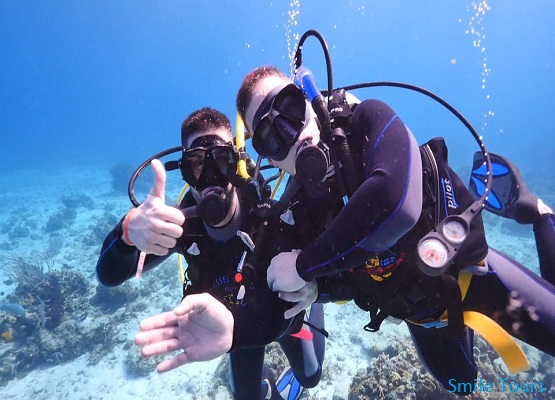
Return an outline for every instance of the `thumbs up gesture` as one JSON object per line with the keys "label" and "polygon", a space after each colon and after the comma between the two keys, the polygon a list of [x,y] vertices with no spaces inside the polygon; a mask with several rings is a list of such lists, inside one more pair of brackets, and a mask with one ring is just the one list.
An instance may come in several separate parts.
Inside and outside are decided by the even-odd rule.
{"label": "thumbs up gesture", "polygon": [[183,225],[185,218],[182,212],[176,208],[165,205],[165,194],[166,172],[160,160],[154,159],[151,163],[154,174],[154,183],[150,193],[145,201],[137,208],[131,210],[124,220],[123,225],[124,234],[122,238],[128,245],[134,245],[140,250],[145,253],[161,256],[167,255],[170,249],[175,247],[177,240],[183,233]]}

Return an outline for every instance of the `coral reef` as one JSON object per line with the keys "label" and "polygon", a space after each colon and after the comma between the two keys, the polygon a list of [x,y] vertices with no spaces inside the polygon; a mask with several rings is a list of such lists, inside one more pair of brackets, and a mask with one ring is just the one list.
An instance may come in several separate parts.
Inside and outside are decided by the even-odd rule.
{"label": "coral reef", "polygon": [[11,296],[14,299],[14,303],[23,307],[27,311],[26,315],[21,317],[25,324],[16,326],[15,331],[17,336],[18,330],[22,329],[26,332],[30,330],[35,326],[47,329],[53,329],[59,325],[63,314],[63,296],[57,275],[50,272],[52,265],[52,259],[48,257],[39,258],[34,262],[29,262],[19,256],[12,256],[8,261],[8,275],[18,284],[14,292]]}
{"label": "coral reef", "polygon": [[[127,351],[126,368],[129,376],[143,376],[154,371],[159,359],[144,359],[140,357],[139,350],[128,337],[126,323],[139,318],[138,314],[143,314],[149,300],[156,296],[174,306],[179,300],[181,291],[180,282],[176,274],[162,272],[165,265],[175,273],[175,265],[171,262],[160,265],[157,279],[145,279],[139,287],[129,283],[112,289],[99,285],[96,279],[90,279],[76,268],[72,268],[66,264],[58,265],[52,257],[44,256],[31,260],[19,255],[13,255],[4,260],[9,281],[16,285],[15,289],[2,300],[3,307],[13,312],[0,311],[0,387],[12,379],[24,376],[34,369],[53,367],[86,354],[88,364],[94,365],[119,348]],[[18,306],[25,310],[21,313]]]}
{"label": "coral reef", "polygon": [[23,256],[12,254],[6,258],[6,275],[24,289],[29,289],[40,283],[45,278],[45,274],[49,272],[53,266],[53,261],[51,257],[47,256],[37,256],[35,260],[31,261],[24,258]]}
{"label": "coral reef", "polygon": [[109,171],[112,177],[112,188],[115,193],[123,194],[127,194],[128,187],[129,181],[135,169],[132,165],[123,163],[117,163],[111,167]]}
{"label": "coral reef", "polygon": [[72,193],[70,194],[65,194],[61,196],[60,200],[64,206],[64,207],[69,209],[83,207],[87,209],[94,209],[94,203],[93,199],[89,196],[83,193]]}
{"label": "coral reef", "polygon": [[157,364],[163,360],[163,357],[142,357],[140,348],[136,346],[130,341],[124,345],[124,350],[129,351],[125,360],[125,364],[127,372],[130,376],[137,377],[143,377],[148,375],[153,372],[156,368]]}
{"label": "coral reef", "polygon": [[77,213],[76,209],[72,208],[66,208],[64,207],[59,210],[50,216],[46,224],[44,229],[45,233],[50,233],[55,232],[64,228],[68,227],[72,224],[76,217]]}
{"label": "coral reef", "polygon": [[447,398],[433,378],[428,374],[420,363],[414,348],[399,340],[395,347],[390,347],[388,352],[380,353],[366,369],[359,370],[353,379],[350,387],[349,400],[355,400],[385,398],[391,399],[442,398]]}
{"label": "coral reef", "polygon": [[91,305],[101,308],[104,312],[113,312],[118,309],[124,307],[129,303],[137,299],[138,293],[126,286],[110,287],[106,287],[101,285],[97,285],[96,292],[90,301]]}
{"label": "coral reef", "polygon": [[100,243],[102,243],[108,234],[118,222],[118,218],[109,212],[105,212],[101,218],[97,218],[94,225],[89,225],[88,233],[85,236],[83,241],[85,245],[92,246],[96,246]]}
{"label": "coral reef", "polygon": [[72,193],[70,194],[65,194],[60,197],[60,202],[62,203],[62,207],[48,218],[44,229],[45,233],[52,233],[68,227],[73,223],[77,216],[77,209],[82,206],[86,209],[94,209],[94,202],[91,197],[82,193]]}
{"label": "coral reef", "polygon": [[[109,171],[112,177],[112,188],[115,193],[120,194],[127,195],[128,191],[128,185],[133,173],[135,172],[136,166],[120,162],[112,166]],[[150,189],[151,182],[153,177],[149,167],[141,175],[141,177],[135,182],[135,186],[134,188],[135,192],[148,193]]]}
{"label": "coral reef", "polygon": [[[349,400],[379,399],[457,399],[461,397],[443,388],[427,371],[421,362],[413,345],[409,342],[399,341],[396,345],[396,354],[383,353],[374,358],[367,368],[359,370],[351,382],[349,393]],[[545,355],[541,366],[541,371],[535,369],[512,376],[505,371],[497,353],[480,337],[475,342],[474,353],[479,372],[478,379],[494,384],[494,389],[489,393],[478,390],[464,398],[469,399],[521,399],[536,398],[540,393],[527,393],[521,390],[512,392],[506,388],[502,388],[500,379],[506,379],[506,386],[514,381],[522,385],[535,382],[543,382],[544,388],[550,388],[549,379],[553,380],[554,360],[550,357]],[[552,390],[548,389],[549,392],[541,393],[545,398],[551,398]],[[540,353],[527,345],[526,353]]]}
{"label": "coral reef", "polygon": [[32,237],[33,233],[37,231],[38,227],[36,216],[29,208],[23,207],[18,207],[11,211],[9,216],[0,228],[0,233],[6,235],[9,240],[1,244],[2,249],[10,251],[13,247],[13,243],[25,238]]}
{"label": "coral reef", "polygon": [[54,261],[46,256],[40,257],[33,261],[27,260],[21,256],[13,255],[6,260],[6,271],[9,277],[17,286],[3,301],[20,306],[25,312],[14,312],[14,308],[4,307],[12,312],[0,311],[0,330],[2,334],[0,341],[0,386],[15,376],[21,376],[40,366],[56,365],[75,358],[87,352],[92,352],[89,362],[96,362],[122,340],[117,334],[118,321],[108,318],[102,313],[92,316],[90,305],[93,284],[81,273],[65,268],[55,268]]}

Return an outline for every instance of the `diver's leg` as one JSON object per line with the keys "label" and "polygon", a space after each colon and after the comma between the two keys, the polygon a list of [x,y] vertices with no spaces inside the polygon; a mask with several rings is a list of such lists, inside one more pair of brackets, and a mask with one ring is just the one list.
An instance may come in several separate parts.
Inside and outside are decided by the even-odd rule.
{"label": "diver's leg", "polygon": [[[503,217],[513,219],[522,224],[533,224],[542,277],[551,283],[555,285],[555,221],[552,209],[545,204],[542,200],[529,191],[519,170],[514,163],[505,157],[490,152],[493,174],[491,191],[485,206],[487,210]],[[476,197],[480,197],[484,192],[486,179],[483,155],[478,151],[474,157],[474,164],[470,182],[470,189]]]}
{"label": "diver's leg", "polygon": [[[487,210],[503,217],[513,219],[522,224],[533,224],[540,221],[543,215],[548,214],[553,214],[552,210],[544,204],[542,200],[529,191],[520,171],[514,163],[505,157],[493,153],[489,153],[490,159],[492,166],[492,185],[485,206]],[[474,156],[474,162],[469,185],[471,191],[477,199],[482,196],[485,192],[486,187],[485,183],[488,178],[484,158],[481,152],[477,152]]]}
{"label": "diver's leg", "polygon": [[455,335],[447,326],[439,329],[433,328],[425,328],[411,323],[407,323],[416,348],[422,362],[438,382],[448,391],[462,395],[468,394],[472,392],[473,385],[477,375],[477,368],[474,361],[473,352],[473,331],[465,327],[463,335]]}
{"label": "diver's leg", "polygon": [[544,215],[542,219],[534,224],[534,231],[540,266],[541,276],[553,285],[555,285],[555,218],[553,213]]}
{"label": "diver's leg", "polygon": [[[316,303],[311,306],[310,314],[308,321],[312,326],[303,325],[303,329],[308,329],[312,337],[311,338],[294,336],[288,336],[278,340],[289,361],[293,375],[302,386],[307,388],[311,388],[317,385],[320,379],[322,370],[322,364],[325,352],[325,335],[320,331],[324,329],[324,321],[323,304]],[[280,385],[278,381],[278,391]]]}
{"label": "diver's leg", "polygon": [[555,356],[555,300],[555,287],[514,260],[490,247],[487,258],[489,272],[485,275],[473,277],[463,304],[464,310],[469,310],[481,312],[494,320],[510,334],[551,355]]}
{"label": "diver's leg", "polygon": [[543,201],[529,191],[517,167],[509,160],[503,157],[497,156],[507,163],[513,177],[517,191],[515,194],[516,198],[514,219],[521,224],[533,224],[536,243],[540,265],[540,271],[543,278],[555,286],[555,221],[552,209],[546,205]]}
{"label": "diver's leg", "polygon": [[250,400],[260,398],[261,394],[262,371],[264,356],[264,347],[258,347],[245,349],[239,348],[232,351],[229,358],[230,366],[230,374],[232,390],[235,400]]}

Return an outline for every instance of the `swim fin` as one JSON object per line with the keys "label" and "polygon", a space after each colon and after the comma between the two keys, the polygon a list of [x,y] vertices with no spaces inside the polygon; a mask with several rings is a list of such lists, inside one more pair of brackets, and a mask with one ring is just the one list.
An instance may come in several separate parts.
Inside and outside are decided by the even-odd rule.
{"label": "swim fin", "polygon": [[275,385],[275,378],[271,370],[264,368],[262,373],[261,392],[260,399],[268,400],[272,400],[277,392]]}
{"label": "swim fin", "polygon": [[[485,204],[485,208],[489,211],[503,217],[513,219],[522,224],[529,224],[538,221],[541,217],[538,207],[538,198],[529,191],[526,186],[518,168],[508,159],[497,154],[489,153],[492,166],[492,184],[490,193]],[[485,163],[485,158],[481,152],[476,152],[474,156],[473,165],[469,186],[472,193],[476,199],[480,198],[485,191],[487,178],[487,167]]]}
{"label": "swim fin", "polygon": [[277,390],[281,397],[285,400],[298,400],[301,396],[304,390],[304,389],[296,379],[290,366],[287,366],[283,371],[279,377],[276,383]]}

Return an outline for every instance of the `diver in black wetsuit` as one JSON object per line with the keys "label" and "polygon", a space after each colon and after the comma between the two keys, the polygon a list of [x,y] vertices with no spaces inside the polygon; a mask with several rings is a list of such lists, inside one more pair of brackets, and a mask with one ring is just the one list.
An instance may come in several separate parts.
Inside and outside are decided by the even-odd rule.
{"label": "diver in black wetsuit", "polygon": [[[410,132],[390,107],[375,99],[351,105],[347,136],[354,166],[355,189],[345,206],[342,199],[345,192],[332,168],[327,145],[320,140],[320,133],[313,108],[303,99],[303,94],[284,74],[272,67],[261,67],[247,75],[237,97],[237,107],[252,138],[254,148],[274,165],[291,174],[303,187],[291,198],[289,210],[293,215],[299,230],[304,230],[303,250],[282,253],[273,258],[268,273],[268,285],[285,299],[288,292],[297,290],[317,278],[320,301],[353,299],[359,307],[370,312],[372,318],[366,329],[375,332],[387,316],[405,320],[424,364],[446,389],[451,389],[453,382],[473,382],[478,371],[473,358],[473,330],[468,327],[472,310],[490,318],[507,332],[555,357],[555,287],[506,256],[487,246],[481,216],[472,219],[469,237],[462,245],[446,272],[433,277],[418,268],[417,251],[420,240],[446,216],[460,214],[474,202],[473,196],[447,164],[447,148],[440,138],[419,147]],[[526,201],[523,193],[521,203],[527,203],[528,221],[535,224],[542,274],[553,283],[555,233],[553,212]],[[324,170],[317,180],[306,171]],[[459,394],[465,394],[466,385],[457,388]],[[439,257],[432,248],[428,257]],[[448,325],[443,315],[447,309],[449,313]]]}
{"label": "diver in black wetsuit", "polygon": [[[272,256],[286,249],[292,249],[292,243],[287,232],[291,228],[277,217],[262,219],[253,212],[254,205],[247,190],[233,186],[230,182],[236,182],[237,158],[232,143],[231,127],[228,118],[216,110],[205,108],[191,114],[182,124],[182,141],[183,151],[180,167],[183,177],[192,188],[185,196],[180,207],[196,206],[200,218],[184,218],[182,211],[164,204],[165,170],[156,159],[152,164],[156,176],[155,185],[147,200],[139,207],[131,210],[105,239],[97,266],[98,279],[106,286],[118,285],[140,273],[142,266],[138,266],[141,251],[148,253],[144,262],[144,271],[151,270],[173,253],[181,253],[187,262],[189,284],[184,286],[185,301],[206,292],[223,303],[232,315],[233,342],[225,350],[230,352],[230,367],[233,393],[236,399],[281,398],[272,382],[266,379],[261,391],[262,374],[265,345],[275,340],[279,342],[288,358],[293,374],[282,376],[279,384],[288,385],[289,399],[297,399],[303,387],[313,387],[319,382],[324,351],[324,340],[322,334],[303,327],[304,311],[292,318],[283,319],[284,312],[291,308],[291,304],[280,299],[266,286],[266,269]],[[310,320],[316,327],[323,327],[323,311],[320,305],[311,309]],[[174,368],[180,364],[176,362],[158,366],[160,372]],[[268,383],[273,389],[273,398],[269,396]],[[178,340],[179,335],[174,332],[170,335]],[[182,356],[194,357],[194,351]]]}

